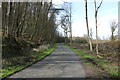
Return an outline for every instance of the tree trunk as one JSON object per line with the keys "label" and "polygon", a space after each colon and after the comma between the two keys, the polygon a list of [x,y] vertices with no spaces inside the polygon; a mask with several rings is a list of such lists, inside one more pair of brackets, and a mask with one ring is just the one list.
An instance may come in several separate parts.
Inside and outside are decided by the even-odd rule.
{"label": "tree trunk", "polygon": [[9,13],[8,26],[8,37],[11,37],[12,35],[12,15],[11,17],[12,13],[12,2],[9,3],[10,7]]}
{"label": "tree trunk", "polygon": [[85,0],[85,5],[86,17],[86,23],[88,35],[88,39],[90,47],[90,51],[94,50],[92,48],[92,43],[90,37],[89,27],[88,22],[88,18],[87,5],[87,0]]}
{"label": "tree trunk", "polygon": [[95,21],[96,33],[96,51],[97,55],[99,51],[98,50],[98,31],[97,20],[97,16],[99,8],[100,8],[103,1],[104,0],[101,0],[101,1],[98,7],[97,8],[96,1],[97,0],[94,0],[95,10]]}
{"label": "tree trunk", "polygon": [[70,44],[72,44],[72,24],[71,17],[72,17],[71,14],[72,16],[71,4],[70,2]]}
{"label": "tree trunk", "polygon": [[98,29],[97,24],[97,12],[95,12],[95,20],[96,32],[96,51],[98,55],[98,31],[97,27]]}

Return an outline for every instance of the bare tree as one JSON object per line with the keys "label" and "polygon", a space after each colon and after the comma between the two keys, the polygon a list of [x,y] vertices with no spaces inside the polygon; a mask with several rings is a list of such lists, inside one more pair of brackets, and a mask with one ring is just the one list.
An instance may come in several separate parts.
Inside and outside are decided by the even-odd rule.
{"label": "bare tree", "polygon": [[87,10],[88,12],[87,5],[87,0],[83,0],[85,1],[85,5],[86,17],[86,21],[87,31],[88,39],[90,47],[90,51],[92,51],[92,41],[91,43],[90,33],[88,21],[88,14]]}
{"label": "bare tree", "polygon": [[95,20],[96,32],[96,51],[98,55],[98,19],[97,19],[99,8],[101,7],[103,0],[101,0],[100,4],[99,4],[97,8],[96,0],[94,0],[95,10]]}
{"label": "bare tree", "polygon": [[111,29],[111,40],[115,40],[115,38],[114,33],[117,27],[117,25],[116,21],[112,21],[110,25]]}
{"label": "bare tree", "polygon": [[67,19],[66,23],[67,21],[68,26],[65,27],[68,27],[69,31],[68,29],[69,34],[70,38],[69,36],[70,42],[71,45],[72,41],[72,3],[66,2],[65,1],[63,6],[64,12],[64,16],[67,16],[66,20]]}
{"label": "bare tree", "polygon": [[65,39],[66,44],[67,42],[69,29],[69,16],[65,15],[66,16],[62,16],[61,21],[61,27],[64,31]]}
{"label": "bare tree", "polygon": [[1,37],[10,37],[11,39],[11,35],[13,38],[17,38],[16,37],[21,39],[25,39],[41,43],[43,42],[41,41],[46,42],[55,42],[55,36],[57,35],[56,24],[56,13],[55,15],[54,11],[50,11],[50,7],[51,8],[55,6],[52,6],[52,0],[49,1],[51,2],[46,2],[43,0],[41,1],[43,2],[36,2],[38,3],[30,2],[3,2],[2,5],[2,12],[5,13],[1,15],[3,16],[2,18],[2,22],[3,20],[2,25],[3,23],[2,28],[2,32],[3,36]]}

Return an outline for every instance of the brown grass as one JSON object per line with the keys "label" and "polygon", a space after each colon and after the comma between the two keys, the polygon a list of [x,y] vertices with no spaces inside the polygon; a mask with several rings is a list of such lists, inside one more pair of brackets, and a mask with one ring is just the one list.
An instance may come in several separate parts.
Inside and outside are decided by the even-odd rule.
{"label": "brown grass", "polygon": [[[98,41],[99,45],[99,56],[101,56],[101,57],[110,61],[118,61],[118,60],[119,49],[120,51],[119,46],[118,44],[120,44],[120,41],[116,41],[104,40],[100,40]],[[88,43],[84,44],[78,43],[73,43],[71,46],[74,48],[84,50],[89,53],[96,55],[96,51],[95,53],[96,49],[95,51],[96,46],[96,42],[94,40],[93,42],[93,51],[89,51],[89,44]]]}

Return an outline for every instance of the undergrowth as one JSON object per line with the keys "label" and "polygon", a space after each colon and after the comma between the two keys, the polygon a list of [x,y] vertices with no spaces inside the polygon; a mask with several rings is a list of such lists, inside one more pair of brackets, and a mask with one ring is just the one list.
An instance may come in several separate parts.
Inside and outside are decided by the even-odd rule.
{"label": "undergrowth", "polygon": [[4,78],[16,72],[17,71],[21,70],[33,64],[38,61],[42,60],[44,58],[56,49],[57,44],[56,44],[52,46],[45,45],[47,46],[45,46],[36,48],[36,50],[39,50],[37,51],[36,52],[34,47],[33,50],[31,50],[28,57],[24,56],[26,55],[22,56],[18,55],[7,58],[6,61],[4,58],[3,67],[0,72],[0,76],[3,78]]}

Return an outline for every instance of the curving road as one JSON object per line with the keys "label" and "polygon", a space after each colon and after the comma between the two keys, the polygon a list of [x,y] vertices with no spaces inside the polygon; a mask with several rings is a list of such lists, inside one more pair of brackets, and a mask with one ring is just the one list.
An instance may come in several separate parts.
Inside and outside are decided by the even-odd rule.
{"label": "curving road", "polygon": [[60,43],[56,50],[44,59],[42,61],[38,62],[27,68],[19,72],[14,74],[15,75],[13,75],[8,78],[67,78],[65,77],[70,78],[74,77],[77,78],[85,78],[85,73],[84,69],[82,65],[82,61],[80,57],[75,53],[63,45],[61,44]]}

